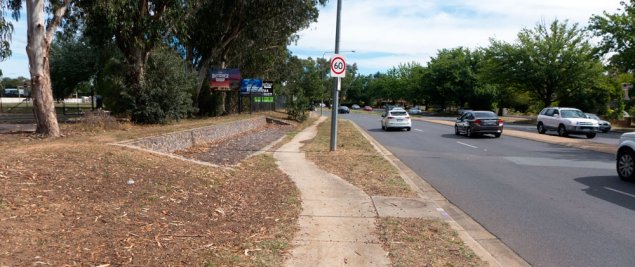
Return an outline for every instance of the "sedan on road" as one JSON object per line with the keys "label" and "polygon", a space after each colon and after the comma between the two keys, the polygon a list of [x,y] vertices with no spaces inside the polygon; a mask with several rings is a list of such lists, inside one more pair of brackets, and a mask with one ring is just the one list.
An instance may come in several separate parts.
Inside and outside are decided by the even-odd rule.
{"label": "sedan on road", "polygon": [[498,118],[497,114],[491,111],[465,111],[463,115],[456,119],[455,126],[455,135],[465,134],[469,137],[473,137],[477,135],[484,134],[493,134],[496,138],[500,137],[503,131],[503,121]]}
{"label": "sedan on road", "polygon": [[339,106],[338,111],[339,114],[346,114],[350,113],[350,109],[346,106]]}
{"label": "sedan on road", "polygon": [[387,111],[382,115],[381,125],[383,130],[398,129],[405,129],[408,131],[410,131],[412,127],[412,123],[409,114],[404,109],[400,108],[394,108]]}
{"label": "sedan on road", "polygon": [[599,128],[601,132],[606,133],[610,131],[611,127],[611,126],[610,122],[603,120],[596,115],[591,113],[585,113],[588,118],[596,120],[598,122]]}

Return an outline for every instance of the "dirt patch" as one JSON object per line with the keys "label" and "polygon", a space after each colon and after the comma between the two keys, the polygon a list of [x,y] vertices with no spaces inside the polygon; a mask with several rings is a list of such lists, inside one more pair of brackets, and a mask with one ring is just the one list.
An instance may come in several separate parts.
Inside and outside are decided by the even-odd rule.
{"label": "dirt patch", "polygon": [[448,224],[437,220],[430,220],[407,218],[381,218],[379,224],[380,238],[384,244],[385,249],[389,251],[389,256],[394,266],[487,266],[486,262],[482,261],[467,247],[463,243],[455,231],[451,230]]}
{"label": "dirt patch", "polygon": [[[0,265],[19,266],[40,264],[59,265],[140,265],[147,266],[170,265],[250,265],[277,266],[281,264],[283,251],[293,237],[300,208],[299,194],[290,179],[278,170],[272,157],[265,155],[259,155],[231,170],[201,166],[179,160],[105,144],[103,140],[117,140],[124,136],[138,136],[187,128],[182,125],[170,125],[163,128],[159,126],[132,126],[126,130],[101,132],[74,132],[63,138],[42,140],[25,135],[13,135],[0,141],[0,149],[5,153],[0,162]],[[202,121],[184,122],[189,125],[200,125]],[[230,120],[229,116],[213,123],[220,123]]]}
{"label": "dirt patch", "polygon": [[318,135],[301,148],[306,152],[307,158],[315,163],[322,168],[344,179],[363,190],[369,195],[375,195],[401,197],[412,197],[416,195],[399,175],[397,170],[376,151],[373,147],[349,121],[339,121],[338,126],[338,145],[335,152],[329,152],[330,146],[330,120],[327,120],[318,126]]}
{"label": "dirt patch", "polygon": [[237,164],[244,159],[282,137],[294,128],[291,126],[272,124],[267,124],[266,126],[234,136],[226,139],[199,145],[182,150],[176,151],[174,153],[181,156],[215,164],[227,166]]}

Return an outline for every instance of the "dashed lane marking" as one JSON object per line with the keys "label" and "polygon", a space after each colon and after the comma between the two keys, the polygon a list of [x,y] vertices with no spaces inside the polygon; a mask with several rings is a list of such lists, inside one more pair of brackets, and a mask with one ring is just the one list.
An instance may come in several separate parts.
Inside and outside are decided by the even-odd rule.
{"label": "dashed lane marking", "polygon": [[478,147],[471,145],[458,141],[456,142],[459,144],[473,148],[476,148],[474,149],[478,148]]}

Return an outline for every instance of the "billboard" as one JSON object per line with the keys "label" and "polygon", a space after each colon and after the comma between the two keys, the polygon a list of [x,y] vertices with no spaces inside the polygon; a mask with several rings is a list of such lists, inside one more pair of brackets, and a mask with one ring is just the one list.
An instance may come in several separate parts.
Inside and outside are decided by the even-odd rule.
{"label": "billboard", "polygon": [[241,88],[240,90],[241,94],[262,94],[268,92],[264,89],[263,85],[263,81],[260,79],[243,79],[241,82]]}
{"label": "billboard", "polygon": [[216,91],[228,91],[233,89],[231,88],[237,88],[240,84],[241,77],[239,69],[235,68],[236,69],[210,69],[208,72],[208,79],[211,90]]}

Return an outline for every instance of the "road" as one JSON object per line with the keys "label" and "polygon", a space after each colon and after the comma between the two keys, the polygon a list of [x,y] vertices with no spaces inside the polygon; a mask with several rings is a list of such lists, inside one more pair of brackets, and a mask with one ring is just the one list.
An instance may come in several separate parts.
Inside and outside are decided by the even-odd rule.
{"label": "road", "polygon": [[616,174],[614,155],[549,144],[506,136],[499,138],[488,137],[470,138],[454,135],[454,129],[448,126],[418,121],[413,121],[413,130],[384,132],[380,128],[379,115],[346,114],[340,117],[353,120],[408,166],[432,185],[450,201],[472,217],[531,264],[537,266],[635,266],[635,184],[621,182]]}
{"label": "road", "polygon": [[[571,135],[570,138],[587,139],[592,142],[615,145],[617,146],[619,143],[619,139],[622,133],[616,132],[612,132],[605,133],[598,133],[595,138],[591,139],[586,138],[584,135]],[[504,128],[510,129],[517,130],[534,133],[537,132],[536,125],[516,124],[506,124]],[[452,121],[453,121],[457,118],[451,117],[434,117],[434,119]],[[557,132],[553,131],[549,131],[545,134],[557,136]]]}

